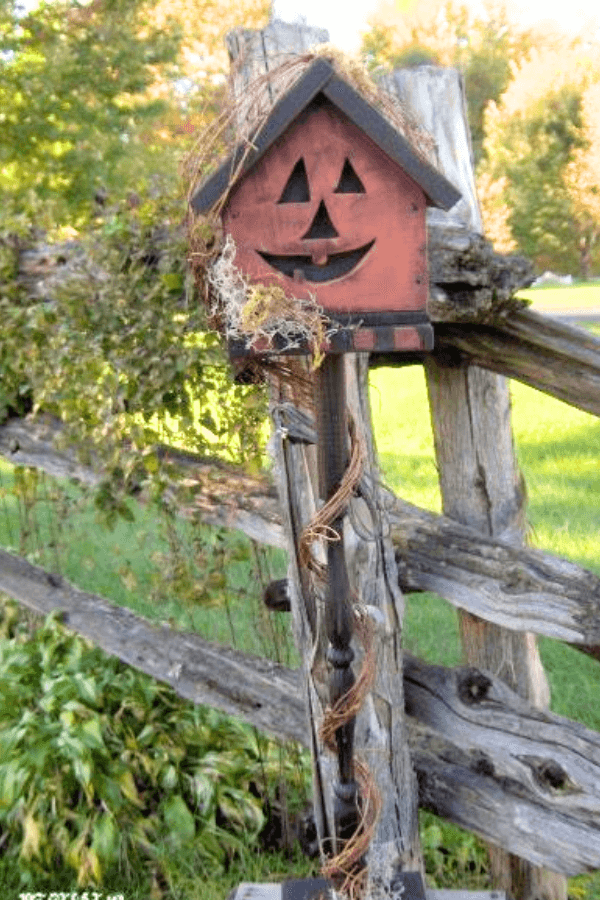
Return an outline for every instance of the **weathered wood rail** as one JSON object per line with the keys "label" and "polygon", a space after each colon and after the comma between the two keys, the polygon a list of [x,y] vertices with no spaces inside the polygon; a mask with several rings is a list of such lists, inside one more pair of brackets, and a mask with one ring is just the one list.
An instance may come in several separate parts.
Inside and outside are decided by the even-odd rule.
{"label": "weathered wood rail", "polygon": [[[452,669],[430,665],[404,653],[404,690],[410,754],[418,778],[419,804],[536,863],[570,875],[600,867],[600,735],[578,724],[550,713],[535,710],[490,673],[467,667]],[[38,614],[60,611],[63,624],[133,667],[171,685],[178,696],[223,710],[281,739],[292,739],[308,747],[310,730],[301,688],[301,673],[272,662],[149,621],[98,596],[79,590],[60,577],[0,550],[0,589]]]}
{"label": "weathered wood rail", "polygon": [[[576,563],[527,546],[516,546],[481,533],[450,518],[420,508],[386,491],[384,495],[398,569],[399,586],[404,593],[430,591],[482,618],[519,631],[530,631],[575,645],[600,645],[600,577]],[[183,502],[178,508],[181,517],[195,516],[207,524],[240,530],[259,543],[285,548],[281,514],[274,488],[270,480],[253,477],[233,466],[164,449],[164,454],[174,461],[187,481],[193,483],[193,503]],[[60,424],[50,420],[38,423],[15,419],[0,426],[0,454],[14,464],[35,466],[53,475],[67,475],[89,485],[98,483],[102,474],[78,463],[74,451],[54,448],[52,439],[60,434]]]}

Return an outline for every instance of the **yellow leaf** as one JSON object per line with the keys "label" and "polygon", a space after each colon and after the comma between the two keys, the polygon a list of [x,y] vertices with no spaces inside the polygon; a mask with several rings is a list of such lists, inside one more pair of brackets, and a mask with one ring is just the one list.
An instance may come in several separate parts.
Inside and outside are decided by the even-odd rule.
{"label": "yellow leaf", "polygon": [[140,807],[143,805],[135,785],[132,775],[130,771],[126,771],[119,777],[118,781],[123,795],[133,803]]}
{"label": "yellow leaf", "polygon": [[92,881],[96,886],[102,883],[102,871],[99,859],[94,850],[90,848],[85,848],[82,854],[81,863],[77,876],[77,883],[78,887],[88,886]]}
{"label": "yellow leaf", "polygon": [[35,856],[40,856],[40,844],[42,833],[40,826],[36,821],[31,813],[27,813],[23,822],[23,829],[24,835],[20,853],[21,857],[28,860]]}

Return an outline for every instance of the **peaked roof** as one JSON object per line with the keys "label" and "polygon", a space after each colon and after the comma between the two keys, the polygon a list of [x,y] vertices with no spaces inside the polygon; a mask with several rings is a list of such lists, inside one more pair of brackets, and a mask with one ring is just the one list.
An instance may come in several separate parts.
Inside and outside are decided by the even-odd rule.
{"label": "peaked roof", "polygon": [[[253,142],[253,146],[246,158],[238,178],[248,172],[318,94],[322,94],[370,138],[387,156],[398,164],[423,190],[430,205],[448,210],[460,199],[461,194],[438,170],[421,156],[401,133],[389,123],[385,117],[340,76],[326,59],[321,58],[314,61],[301,78],[278,101]],[[229,187],[231,174],[240,162],[248,146],[241,144],[208,180],[198,189],[191,201],[194,211],[200,213],[208,211]]]}

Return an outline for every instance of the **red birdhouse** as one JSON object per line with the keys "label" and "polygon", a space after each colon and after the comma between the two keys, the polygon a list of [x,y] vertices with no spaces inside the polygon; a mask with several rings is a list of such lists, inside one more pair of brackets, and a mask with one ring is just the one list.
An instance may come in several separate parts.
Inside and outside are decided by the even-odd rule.
{"label": "red birdhouse", "polygon": [[[283,287],[287,296],[315,300],[339,327],[329,338],[326,351],[420,351],[432,348],[433,333],[425,312],[428,288],[426,214],[428,204],[449,210],[461,195],[389,121],[323,59],[318,59],[277,103],[254,142],[232,187],[228,180],[242,154],[241,148],[201,187],[191,202],[196,213],[208,210],[229,189],[222,211],[223,228],[236,244],[235,266],[253,283]],[[269,345],[232,347],[234,356],[277,351],[277,341]]]}

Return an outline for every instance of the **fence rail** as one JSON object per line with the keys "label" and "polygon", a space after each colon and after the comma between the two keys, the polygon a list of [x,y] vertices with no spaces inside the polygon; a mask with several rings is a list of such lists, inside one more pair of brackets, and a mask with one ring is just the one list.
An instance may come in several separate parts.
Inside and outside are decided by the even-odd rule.
{"label": "fence rail", "polygon": [[[430,665],[404,653],[404,689],[411,759],[418,777],[420,805],[538,864],[572,875],[600,867],[600,735],[578,723],[531,707],[491,674],[467,667],[452,668]],[[0,550],[0,589],[37,614],[60,610],[63,624],[129,665],[168,684],[182,698],[209,705],[233,715],[281,739],[292,739],[308,747],[310,731],[301,686],[301,673],[272,662],[145,619],[94,594],[81,591],[58,576],[9,553]]]}

